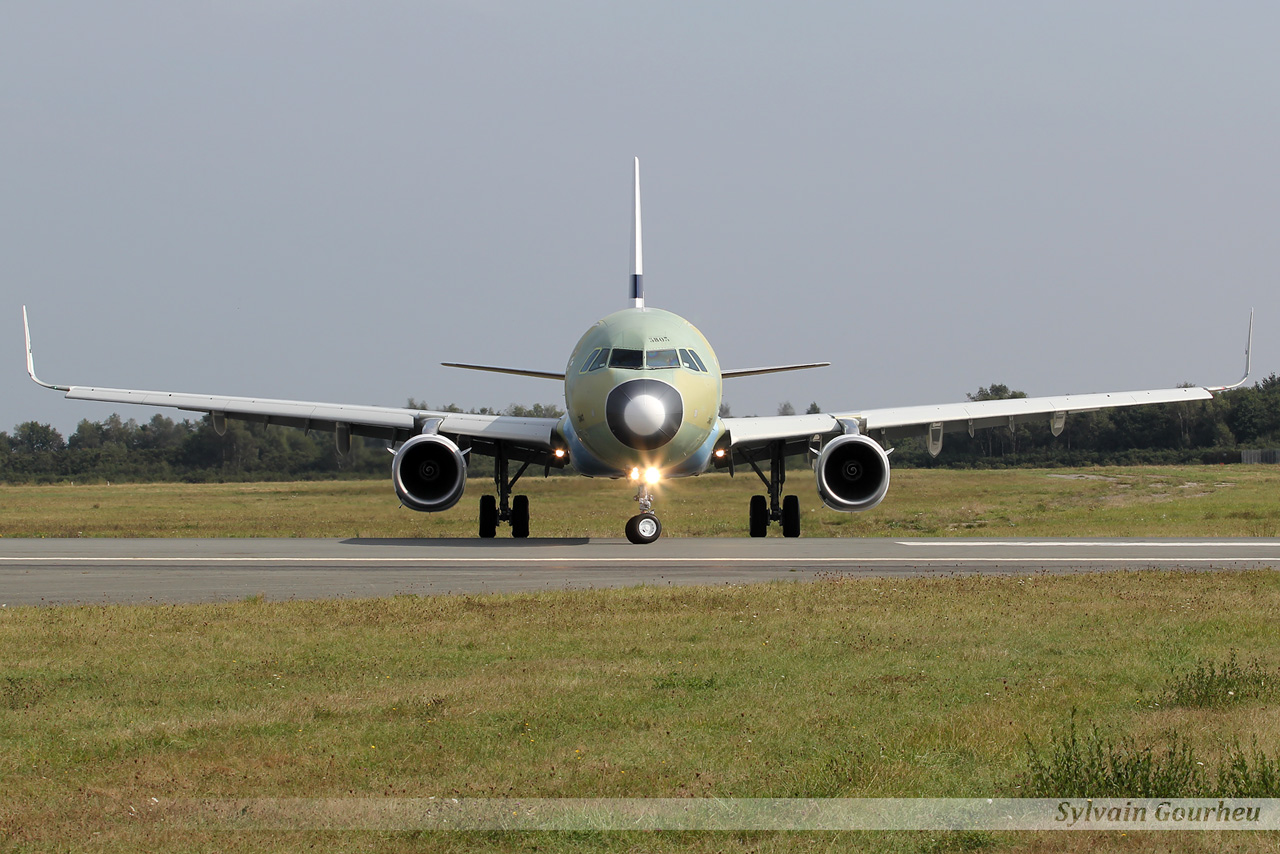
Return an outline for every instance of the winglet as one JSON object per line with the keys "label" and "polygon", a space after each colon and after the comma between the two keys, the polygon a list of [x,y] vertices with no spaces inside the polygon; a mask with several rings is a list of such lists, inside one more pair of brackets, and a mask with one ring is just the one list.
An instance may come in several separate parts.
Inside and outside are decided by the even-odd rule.
{"label": "winglet", "polygon": [[1213,392],[1217,392],[1229,390],[1241,387],[1248,381],[1251,371],[1251,353],[1252,333],[1254,312],[1251,308],[1248,330],[1248,334],[1245,352],[1246,362],[1244,375],[1239,381],[1233,384],[1217,387],[1210,387],[1206,390]]}
{"label": "winglet", "polygon": [[640,192],[639,165],[638,156],[634,162],[633,223],[630,287],[634,308],[644,308],[642,276],[641,202]]}
{"label": "winglet", "polygon": [[44,382],[38,378],[34,370],[33,358],[31,344],[31,339],[26,307],[23,306],[24,331],[26,348],[26,353],[27,371],[32,380],[43,387],[61,391],[69,391],[69,387],[56,385]]}

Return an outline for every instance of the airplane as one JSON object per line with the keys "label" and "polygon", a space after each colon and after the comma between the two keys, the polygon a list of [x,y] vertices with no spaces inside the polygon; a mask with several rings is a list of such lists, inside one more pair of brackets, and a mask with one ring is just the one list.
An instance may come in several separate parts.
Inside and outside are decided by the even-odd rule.
{"label": "airplane", "polygon": [[730,475],[745,467],[759,477],[767,493],[750,497],[748,518],[751,537],[764,537],[775,522],[787,538],[801,534],[800,502],[795,494],[783,495],[787,457],[805,454],[812,460],[818,494],[827,508],[848,513],[874,508],[887,496],[893,441],[919,436],[933,457],[941,452],[945,433],[1045,420],[1055,436],[1062,434],[1067,414],[1116,407],[1204,400],[1248,381],[1253,320],[1251,311],[1244,377],[1233,385],[1042,397],[767,417],[720,417],[724,380],[829,366],[824,362],[723,370],[707,338],[684,317],[646,305],[643,284],[639,158],[634,159],[630,305],[599,320],[577,341],[562,372],[445,362],[444,366],[562,381],[566,414],[555,419],[51,384],[35,374],[26,306],[23,310],[28,374],[40,386],[64,392],[69,399],[153,406],[208,413],[219,436],[226,432],[228,419],[333,432],[339,453],[349,453],[352,435],[390,441],[392,485],[403,506],[429,514],[453,508],[464,494],[469,459],[478,454],[495,458],[495,493],[479,497],[479,536],[492,539],[501,523],[509,524],[513,538],[530,536],[529,498],[511,492],[529,466],[542,467],[544,476],[569,464],[582,476],[628,480],[635,485],[639,511],[625,524],[626,537],[634,544],[653,543],[663,529],[653,506],[660,481],[727,469]]}

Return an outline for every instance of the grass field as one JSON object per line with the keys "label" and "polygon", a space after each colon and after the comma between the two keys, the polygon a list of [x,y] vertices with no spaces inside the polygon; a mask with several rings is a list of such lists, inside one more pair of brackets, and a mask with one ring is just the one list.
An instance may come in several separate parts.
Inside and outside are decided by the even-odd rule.
{"label": "grass field", "polygon": [[[1208,663],[1243,662],[1259,684],[1280,676],[1280,573],[1262,571],[900,580],[831,578],[816,583],[285,603],[254,600],[221,605],[0,608],[0,850],[31,851],[758,851],[1277,851],[1280,837],[1257,833],[508,833],[242,831],[164,821],[148,809],[152,799],[220,797],[1018,797],[1030,784],[1029,745],[1047,747],[1072,721],[1156,750],[1183,742],[1211,769],[1241,743],[1280,755],[1280,700],[1275,693],[1219,692],[1218,704],[1176,701]],[[1032,472],[904,472],[882,509],[851,520],[820,510],[808,516],[811,534],[832,516],[832,533],[1245,536],[1268,532],[1277,519],[1273,467]],[[385,483],[149,487],[98,486],[5,488],[5,533],[114,535],[166,520],[160,535],[435,534],[436,519],[398,511]],[[619,484],[566,480],[530,484],[546,523],[584,507],[582,528],[557,533],[607,534],[630,506]],[[700,510],[691,490],[664,497],[669,527],[703,513],[737,534],[748,482],[702,478],[689,486],[742,507]],[[470,535],[470,511],[453,523]]]}
{"label": "grass field", "polygon": [[[810,472],[791,472],[789,486],[801,499],[805,536],[1155,536],[1277,536],[1280,532],[1280,466],[1202,466],[1198,467],[962,471],[896,470],[887,500],[876,509],[856,515],[833,512],[821,506]],[[0,486],[0,536],[245,537],[470,537],[476,534],[476,501],[493,484],[472,480],[461,503],[443,514],[420,514],[399,507],[389,480],[295,483]],[[518,484],[531,497],[533,537],[621,537],[625,520],[635,512],[634,489],[624,482],[581,478],[531,478]],[[664,523],[664,537],[747,536],[747,500],[763,486],[751,473],[732,478],[718,473],[662,484],[655,507]]]}

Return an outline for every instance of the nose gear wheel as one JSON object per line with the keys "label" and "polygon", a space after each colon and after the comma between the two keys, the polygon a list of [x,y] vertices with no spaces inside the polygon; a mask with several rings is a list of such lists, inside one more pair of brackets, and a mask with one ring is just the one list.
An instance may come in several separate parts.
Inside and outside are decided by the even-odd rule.
{"label": "nose gear wheel", "polygon": [[662,528],[660,521],[652,512],[646,512],[633,517],[626,524],[626,534],[629,541],[634,544],[647,544],[656,541],[660,536]]}

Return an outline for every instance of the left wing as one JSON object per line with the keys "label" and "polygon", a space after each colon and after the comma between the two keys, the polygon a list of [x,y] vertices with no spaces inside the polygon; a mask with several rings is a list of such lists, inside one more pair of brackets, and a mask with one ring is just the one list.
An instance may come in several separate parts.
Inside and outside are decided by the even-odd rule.
{"label": "left wing", "polygon": [[1046,418],[1054,436],[1062,434],[1067,413],[1093,411],[1108,408],[1209,399],[1213,396],[1209,388],[1184,388],[980,401],[951,404],[872,409],[825,414],[723,419],[736,462],[748,462],[756,456],[752,451],[777,442],[784,442],[784,455],[800,454],[808,450],[810,439],[855,431],[879,440],[882,445],[916,435],[926,440],[929,452],[935,456],[941,451],[943,434],[967,430],[972,435],[977,428],[1015,425]]}
{"label": "left wing", "polygon": [[1067,414],[1111,408],[1212,399],[1213,393],[1239,387],[1250,378],[1253,314],[1251,310],[1243,378],[1231,385],[1007,399],[948,404],[857,410],[826,414],[723,419],[733,451],[731,458],[717,463],[722,466],[759,459],[761,449],[782,443],[785,456],[806,452],[812,439],[855,431],[879,440],[881,445],[914,435],[923,438],[930,453],[937,457],[946,433],[1000,426],[1012,426],[1045,418],[1054,436],[1061,435]]}
{"label": "left wing", "polygon": [[977,428],[1012,426],[1046,418],[1055,437],[1062,433],[1067,413],[1094,411],[1109,408],[1210,399],[1213,395],[1208,389],[1199,387],[979,401],[942,405],[873,409],[837,414],[836,418],[856,420],[861,432],[885,442],[912,436],[925,437],[930,454],[937,456],[941,449],[943,434],[951,432],[967,431],[971,436]]}
{"label": "left wing", "polygon": [[563,461],[551,453],[557,419],[475,414],[320,402],[52,384],[39,379],[34,370],[29,327],[25,306],[23,310],[27,355],[27,370],[33,381],[47,388],[64,391],[69,399],[152,406],[207,413],[213,416],[215,431],[225,432],[227,418],[271,425],[281,425],[335,433],[340,450],[346,451],[352,435],[402,442],[424,431],[467,438],[475,451],[491,455],[498,441],[511,445],[509,457],[561,467]]}

